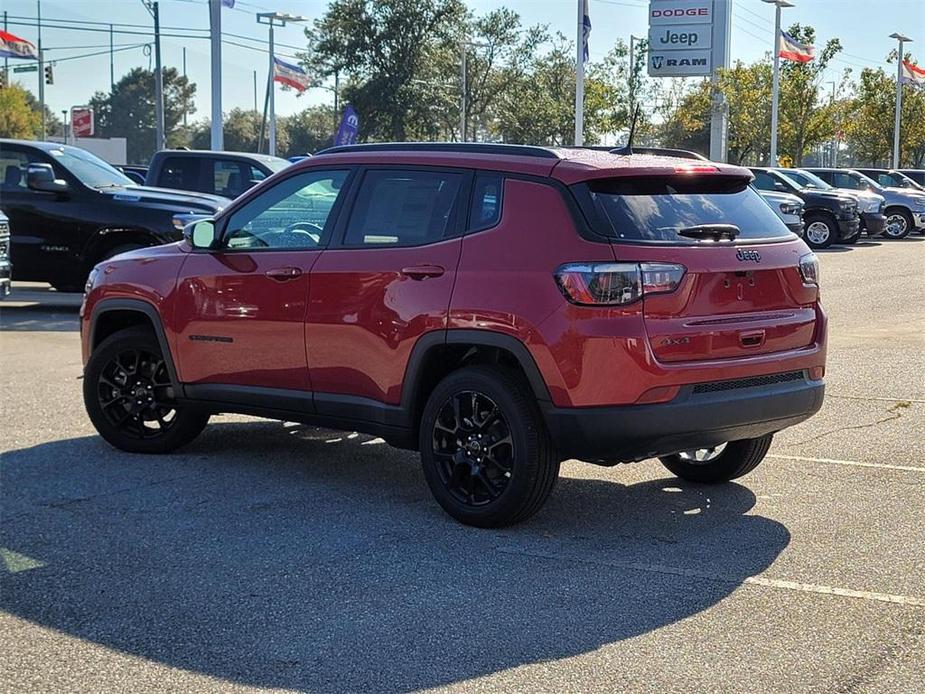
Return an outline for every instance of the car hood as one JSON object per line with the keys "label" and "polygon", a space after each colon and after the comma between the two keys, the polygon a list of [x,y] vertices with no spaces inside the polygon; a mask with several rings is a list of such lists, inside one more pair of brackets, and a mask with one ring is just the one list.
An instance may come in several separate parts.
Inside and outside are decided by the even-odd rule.
{"label": "car hood", "polygon": [[804,188],[801,192],[808,198],[812,198],[828,200],[857,201],[855,197],[841,192],[831,191],[825,191],[817,189]]}
{"label": "car hood", "polygon": [[760,195],[767,200],[779,203],[787,203],[802,204],[803,202],[801,198],[793,194],[775,191],[759,191]]}
{"label": "car hood", "polygon": [[211,214],[216,213],[230,204],[230,200],[224,197],[202,193],[143,186],[122,186],[103,189],[101,193],[111,196],[116,202],[137,203],[167,206],[172,208],[177,213],[202,213]]}
{"label": "car hood", "polygon": [[841,188],[837,188],[833,192],[848,196],[862,202],[876,201],[880,202],[884,201],[884,197],[881,195],[873,192]]}

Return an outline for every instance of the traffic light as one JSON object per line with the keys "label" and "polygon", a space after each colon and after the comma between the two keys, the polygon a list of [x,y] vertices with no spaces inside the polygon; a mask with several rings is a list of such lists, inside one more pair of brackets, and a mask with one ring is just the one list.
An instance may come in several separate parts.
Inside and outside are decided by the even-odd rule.
{"label": "traffic light", "polygon": [[45,84],[49,85],[53,85],[54,83],[53,67],[52,64],[49,64],[44,67]]}

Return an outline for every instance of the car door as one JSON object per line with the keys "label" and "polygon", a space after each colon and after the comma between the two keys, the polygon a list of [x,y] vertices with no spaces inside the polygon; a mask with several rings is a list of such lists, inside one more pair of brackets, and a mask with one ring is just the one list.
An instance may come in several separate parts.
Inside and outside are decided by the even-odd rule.
{"label": "car door", "polygon": [[307,369],[304,327],[310,271],[331,233],[351,171],[347,168],[304,171],[288,177],[233,207],[219,221],[220,239],[217,250],[192,252],[182,267],[178,281],[175,320],[178,327],[176,347],[181,381],[193,384],[220,384],[233,387],[256,387],[310,391]]}
{"label": "car door", "polygon": [[461,249],[461,229],[472,172],[421,167],[370,167],[364,171],[351,201],[349,216],[339,225],[337,243],[326,249],[312,270],[307,326],[308,357],[318,413],[359,417],[384,403],[395,405],[400,401],[401,388],[409,356],[419,336],[444,329]]}
{"label": "car door", "polygon": [[[79,208],[83,191],[79,184],[52,158],[36,150],[6,144],[0,150],[0,196],[3,210],[9,218],[11,235],[10,250],[15,279],[46,281],[57,278],[69,278],[76,274],[72,271],[80,262],[83,239],[81,232]],[[71,187],[67,193],[44,192],[29,189],[26,184],[29,163],[51,164],[56,176],[67,181]]]}

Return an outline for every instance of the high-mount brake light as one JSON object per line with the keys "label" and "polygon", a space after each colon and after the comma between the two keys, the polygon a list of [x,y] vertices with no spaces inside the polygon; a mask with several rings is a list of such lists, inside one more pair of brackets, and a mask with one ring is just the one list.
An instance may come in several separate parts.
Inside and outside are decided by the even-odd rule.
{"label": "high-mount brake light", "polygon": [[608,305],[626,305],[641,299],[644,295],[671,292],[677,289],[686,271],[684,266],[666,263],[570,263],[560,267],[555,273],[555,280],[566,299],[572,303],[585,306]]}
{"label": "high-mount brake light", "polygon": [[720,170],[714,166],[698,164],[693,164],[689,165],[675,166],[675,173],[683,174],[704,173],[716,173]]}

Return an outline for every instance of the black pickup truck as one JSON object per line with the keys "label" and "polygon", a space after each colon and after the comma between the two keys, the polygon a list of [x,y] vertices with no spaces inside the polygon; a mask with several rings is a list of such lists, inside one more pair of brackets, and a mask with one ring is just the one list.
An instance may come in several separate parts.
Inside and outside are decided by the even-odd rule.
{"label": "black pickup truck", "polygon": [[804,201],[804,221],[805,229],[804,240],[812,249],[825,249],[833,243],[855,243],[861,234],[861,230],[858,203],[856,199],[846,194],[801,187],[797,182],[778,171],[771,169],[754,167],[750,169],[755,176],[752,185],[759,190],[784,192],[796,195]]}
{"label": "black pickup truck", "polygon": [[97,263],[127,250],[175,241],[181,238],[182,226],[192,218],[213,215],[229,203],[228,199],[217,196],[138,186],[106,162],[81,148],[54,143],[0,139],[0,208],[9,219],[13,279],[48,282],[60,291],[81,291],[91,268]]}
{"label": "black pickup truck", "polygon": [[268,155],[242,152],[198,150],[163,150],[155,153],[150,161],[145,181],[145,185],[215,194],[230,198],[234,198],[265,178],[291,165],[287,160]]}

